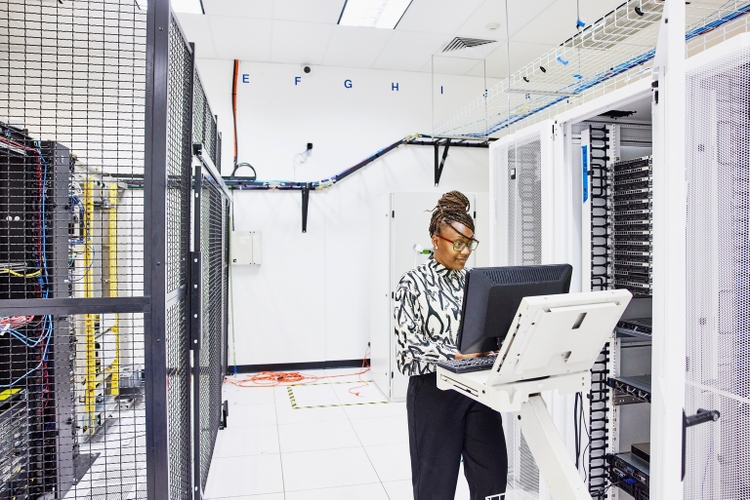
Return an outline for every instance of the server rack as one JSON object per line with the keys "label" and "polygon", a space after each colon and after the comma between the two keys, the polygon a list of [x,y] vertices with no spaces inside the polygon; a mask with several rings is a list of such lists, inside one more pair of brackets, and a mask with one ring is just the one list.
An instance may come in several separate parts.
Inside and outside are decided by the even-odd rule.
{"label": "server rack", "polygon": [[648,438],[648,404],[643,408],[641,403],[650,403],[650,317],[643,317],[649,313],[652,290],[652,161],[650,156],[623,159],[622,145],[630,134],[627,125],[590,122],[581,133],[582,163],[588,167],[583,174],[589,185],[590,207],[584,213],[584,226],[591,229],[585,240],[590,242],[590,251],[583,255],[590,260],[589,290],[627,288],[633,295],[634,299],[615,330],[612,340],[603,350],[592,370],[592,385],[589,395],[588,427],[589,431],[588,468],[589,491],[594,498],[617,496],[613,487],[630,494],[639,500],[648,498],[648,460],[633,455],[630,446]]}

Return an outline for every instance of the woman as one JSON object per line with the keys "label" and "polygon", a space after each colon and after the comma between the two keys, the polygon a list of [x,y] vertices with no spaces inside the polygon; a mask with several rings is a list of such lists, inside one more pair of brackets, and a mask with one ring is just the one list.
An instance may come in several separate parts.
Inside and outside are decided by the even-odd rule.
{"label": "woman", "polygon": [[410,377],[407,393],[407,410],[414,500],[453,500],[462,456],[472,500],[482,500],[505,492],[507,477],[507,454],[500,413],[454,391],[442,391],[436,387],[436,362],[443,359],[471,357],[479,354],[463,355],[457,351],[456,343],[464,289],[466,261],[479,242],[474,238],[474,224],[469,212],[469,202],[466,196],[456,190],[442,196],[433,210],[429,230],[434,250],[433,258],[402,276],[396,291],[394,316],[397,341],[397,366],[403,374]]}

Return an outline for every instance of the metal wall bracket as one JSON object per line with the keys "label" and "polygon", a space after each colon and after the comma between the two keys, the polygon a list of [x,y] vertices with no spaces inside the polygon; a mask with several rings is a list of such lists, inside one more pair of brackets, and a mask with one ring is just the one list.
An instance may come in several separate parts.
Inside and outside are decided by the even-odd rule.
{"label": "metal wall bracket", "polygon": [[307,227],[308,211],[309,203],[310,187],[307,183],[302,189],[302,233],[307,233]]}
{"label": "metal wall bracket", "polygon": [[443,141],[439,141],[435,142],[434,147],[434,154],[435,152],[434,161],[434,185],[438,187],[447,156],[449,148],[451,144],[451,139],[444,139],[444,146],[445,145],[442,156],[441,160],[439,151],[441,142]]}

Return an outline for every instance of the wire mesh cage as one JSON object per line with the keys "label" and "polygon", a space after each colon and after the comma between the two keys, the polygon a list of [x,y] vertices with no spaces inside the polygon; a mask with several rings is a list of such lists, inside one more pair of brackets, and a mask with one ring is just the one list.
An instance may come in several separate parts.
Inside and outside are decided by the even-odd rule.
{"label": "wire mesh cage", "polygon": [[[164,0],[146,3],[133,0],[91,0],[85,3],[21,0],[0,3],[0,499],[79,499],[190,498],[194,497],[191,382],[189,274],[193,137],[206,146],[213,161],[219,162],[220,137],[201,87],[203,101],[193,106],[195,72],[192,51]],[[201,358],[210,375],[204,390],[212,405],[206,429],[204,466],[207,471],[220,413],[220,382],[226,363],[227,246],[215,243],[227,235],[228,200],[226,196],[210,205],[208,268],[217,270],[206,284],[219,292],[209,296],[210,340]]]}
{"label": "wire mesh cage", "polygon": [[[0,308],[0,426],[0,498],[146,498],[146,473],[144,391],[144,314],[133,312],[132,299],[144,296],[143,190],[146,59],[146,14],[133,2],[87,2],[84,7],[60,3],[11,0],[0,5],[0,157]],[[61,303],[70,299],[102,300],[94,307],[67,307],[77,313],[55,314]]]}
{"label": "wire mesh cage", "polygon": [[202,260],[201,286],[202,312],[200,347],[196,354],[195,377],[198,381],[196,425],[198,430],[196,456],[201,491],[205,488],[214,447],[219,428],[224,426],[223,418],[222,385],[227,368],[227,343],[228,317],[227,313],[229,282],[228,251],[229,226],[229,202],[228,193],[214,177],[206,174],[200,185],[200,226],[200,253]]}
{"label": "wire mesh cage", "polygon": [[205,488],[218,431],[226,425],[226,417],[222,397],[222,385],[227,368],[227,345],[229,290],[229,222],[231,196],[214,162],[219,159],[217,148],[220,144],[220,135],[217,131],[216,122],[198,75],[196,73],[194,91],[193,146],[197,160],[194,188],[194,225],[193,260],[201,262],[194,271],[192,289],[200,289],[196,294],[199,312],[197,321],[193,322],[192,342],[194,353],[193,371],[195,408],[194,465],[196,486],[201,493]]}

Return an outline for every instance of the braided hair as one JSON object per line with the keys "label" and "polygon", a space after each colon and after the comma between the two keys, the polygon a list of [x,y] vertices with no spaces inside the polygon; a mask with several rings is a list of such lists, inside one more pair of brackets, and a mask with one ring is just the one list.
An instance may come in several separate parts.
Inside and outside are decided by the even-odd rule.
{"label": "braided hair", "polygon": [[459,191],[451,191],[446,193],[438,200],[437,205],[432,211],[432,215],[429,228],[429,235],[440,234],[440,228],[445,225],[455,222],[462,224],[473,232],[475,228],[473,219],[469,214],[470,203],[467,197]]}

